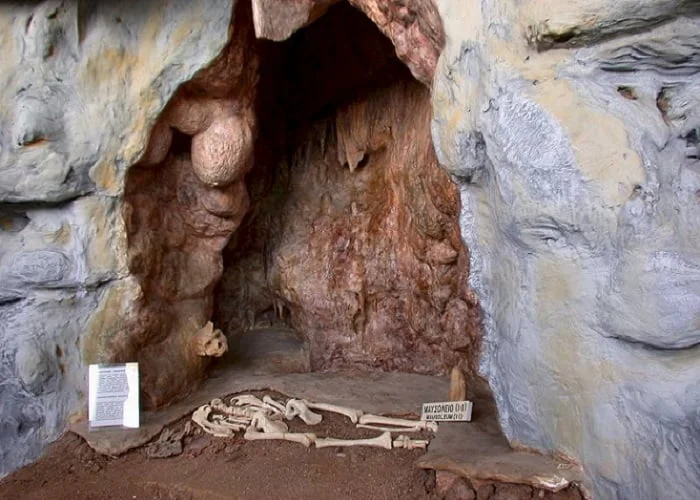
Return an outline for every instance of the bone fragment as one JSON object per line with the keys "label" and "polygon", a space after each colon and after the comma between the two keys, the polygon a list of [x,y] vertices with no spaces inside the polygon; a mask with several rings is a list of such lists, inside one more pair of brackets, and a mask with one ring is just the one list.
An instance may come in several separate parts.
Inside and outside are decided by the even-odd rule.
{"label": "bone fragment", "polygon": [[359,419],[359,424],[379,424],[392,426],[413,428],[417,427],[422,430],[429,430],[433,432],[437,432],[438,426],[436,422],[431,422],[420,420],[413,420],[389,417],[368,414],[364,414]]}
{"label": "bone fragment", "polygon": [[356,428],[373,430],[392,433],[399,432],[418,432],[424,430],[420,427],[390,427],[377,425],[363,424],[356,424]]}
{"label": "bone fragment", "polygon": [[252,406],[261,408],[264,407],[264,403],[258,398],[252,395],[243,394],[243,395],[235,396],[230,399],[230,404],[234,406]]}
{"label": "bone fragment", "polygon": [[267,433],[286,433],[289,429],[286,423],[282,421],[274,421],[262,412],[258,412],[253,418],[250,425],[250,428]]}
{"label": "bone fragment", "polygon": [[358,446],[367,446],[378,447],[388,449],[392,449],[392,440],[390,432],[385,432],[376,438],[352,440],[347,440],[331,438],[321,439],[316,439],[315,445],[317,448],[321,448],[335,446],[339,447]]}
{"label": "bone fragment", "polygon": [[415,440],[408,437],[404,435],[399,435],[393,442],[393,448],[416,449],[426,449],[429,443],[429,440]]}
{"label": "bone fragment", "polygon": [[316,425],[322,421],[322,415],[311,412],[305,400],[291,399],[286,403],[285,414],[285,419],[290,420],[297,416],[308,425]]}
{"label": "bone fragment", "polygon": [[284,440],[299,443],[308,448],[312,444],[317,440],[315,434],[309,433],[297,433],[275,432],[261,432],[255,431],[252,427],[248,429],[244,435],[244,439],[249,441],[256,440]]}
{"label": "bone fragment", "polygon": [[244,407],[240,406],[229,406],[220,399],[214,399],[209,404],[214,411],[228,415],[243,418],[252,419],[254,415],[258,412],[258,408],[248,406]]}
{"label": "bone fragment", "polygon": [[274,411],[283,415],[284,415],[286,410],[286,406],[267,395],[263,397],[263,402],[266,407],[270,407]]}
{"label": "bone fragment", "polygon": [[463,371],[458,367],[456,366],[452,368],[449,392],[449,401],[462,401],[466,400],[467,390],[467,383]]}
{"label": "bone fragment", "polygon": [[322,403],[317,403],[306,401],[307,406],[311,409],[326,411],[334,413],[341,414],[349,418],[355,425],[358,421],[358,419],[365,413],[361,410],[355,409],[332,404]]}
{"label": "bone fragment", "polygon": [[229,415],[212,415],[212,421],[219,423],[225,422],[231,424],[246,427],[250,425],[252,419],[245,417],[240,417]]}
{"label": "bone fragment", "polygon": [[235,429],[230,425],[224,425],[220,423],[210,421],[209,419],[212,409],[210,405],[206,404],[198,408],[192,415],[192,420],[206,432],[218,437],[230,437],[234,435],[236,429]]}

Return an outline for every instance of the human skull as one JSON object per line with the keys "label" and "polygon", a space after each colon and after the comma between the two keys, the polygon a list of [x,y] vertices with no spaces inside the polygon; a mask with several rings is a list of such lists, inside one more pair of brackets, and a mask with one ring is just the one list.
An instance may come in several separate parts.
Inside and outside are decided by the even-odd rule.
{"label": "human skull", "polygon": [[207,324],[198,331],[194,338],[195,351],[198,356],[207,357],[221,357],[228,349],[227,340],[221,330],[214,328],[213,324],[210,320]]}

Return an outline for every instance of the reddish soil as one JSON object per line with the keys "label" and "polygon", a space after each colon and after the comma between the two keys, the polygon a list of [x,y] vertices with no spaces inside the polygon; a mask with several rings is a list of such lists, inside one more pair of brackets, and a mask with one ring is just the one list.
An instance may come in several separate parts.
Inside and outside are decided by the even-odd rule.
{"label": "reddish soil", "polygon": [[[81,438],[69,433],[54,443],[40,460],[10,475],[0,482],[0,499],[53,500],[122,499],[199,500],[276,498],[295,499],[309,498],[326,499],[405,499],[434,498],[435,473],[419,469],[413,465],[421,450],[387,450],[364,447],[309,449],[295,443],[272,441],[245,442],[241,436],[228,439],[209,436],[195,426],[191,434],[183,439],[183,453],[169,458],[149,458],[148,447],[135,450],[115,459],[96,454]],[[358,430],[344,417],[323,412],[324,420],[312,430],[320,437],[374,438],[378,432]],[[308,432],[312,429],[297,420],[290,422],[290,431]],[[184,420],[172,427],[177,430],[186,425]]]}
{"label": "reddish soil", "polygon": [[[194,425],[182,439],[182,451],[168,458],[154,458],[154,443],[113,458],[98,455],[77,435],[68,433],[52,445],[41,459],[0,480],[0,500],[89,500],[150,500],[299,499],[357,499],[502,500],[539,499],[583,500],[575,486],[556,494],[535,489],[528,486],[496,482],[471,482],[448,473],[440,473],[437,482],[435,472],[418,469],[414,463],[423,450],[388,450],[365,447],[307,449],[296,443],[273,441],[246,441],[239,435],[233,438],[212,437]],[[357,429],[343,416],[320,411],[324,419],[319,425],[311,427],[296,419],[288,423],[291,432],[313,432],[319,437],[358,439],[378,436],[376,431]],[[183,419],[161,433],[182,433],[189,419]],[[287,398],[271,391],[250,391],[259,397],[267,393],[278,400]],[[430,439],[430,433],[411,434],[411,438]]]}

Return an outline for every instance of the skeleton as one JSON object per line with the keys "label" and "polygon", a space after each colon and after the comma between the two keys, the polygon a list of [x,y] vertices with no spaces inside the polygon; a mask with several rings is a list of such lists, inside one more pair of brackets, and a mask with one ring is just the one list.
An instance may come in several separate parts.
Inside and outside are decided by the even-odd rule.
{"label": "skeleton", "polygon": [[[284,404],[268,396],[264,396],[262,400],[252,395],[241,395],[230,398],[229,405],[220,399],[215,399],[195,411],[191,419],[205,431],[219,437],[231,437],[238,431],[245,430],[244,440],[283,440],[299,443],[307,447],[313,444],[318,448],[334,446],[369,446],[382,448],[424,449],[428,446],[430,440],[412,439],[402,434],[393,439],[392,433],[418,432],[422,430],[437,431],[437,424],[433,422],[420,421],[365,414],[359,410],[331,404],[309,402],[303,399],[290,399]],[[291,420],[297,416],[308,425],[316,425],[322,421],[322,416],[311,411],[311,409],[333,412],[348,417],[357,428],[377,430],[383,432],[378,437],[366,439],[340,439],[330,438],[318,439],[314,433],[290,433],[287,425],[282,419]]]}
{"label": "skeleton", "polygon": [[321,448],[334,446],[338,447],[359,446],[367,446],[378,447],[388,449],[392,449],[392,440],[390,432],[385,432],[375,438],[350,440],[330,438],[322,439],[316,439],[315,445],[317,448]]}

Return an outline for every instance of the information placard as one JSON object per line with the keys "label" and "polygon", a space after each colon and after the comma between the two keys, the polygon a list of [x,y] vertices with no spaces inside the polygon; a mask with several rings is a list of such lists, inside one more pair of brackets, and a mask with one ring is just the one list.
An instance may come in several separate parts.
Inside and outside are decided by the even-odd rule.
{"label": "information placard", "polygon": [[473,403],[470,401],[450,401],[446,402],[427,403],[423,404],[421,420],[430,421],[471,421]]}
{"label": "information placard", "polygon": [[139,428],[139,382],[138,363],[101,365],[95,364],[89,366],[89,422],[91,427],[121,426],[131,428]]}

